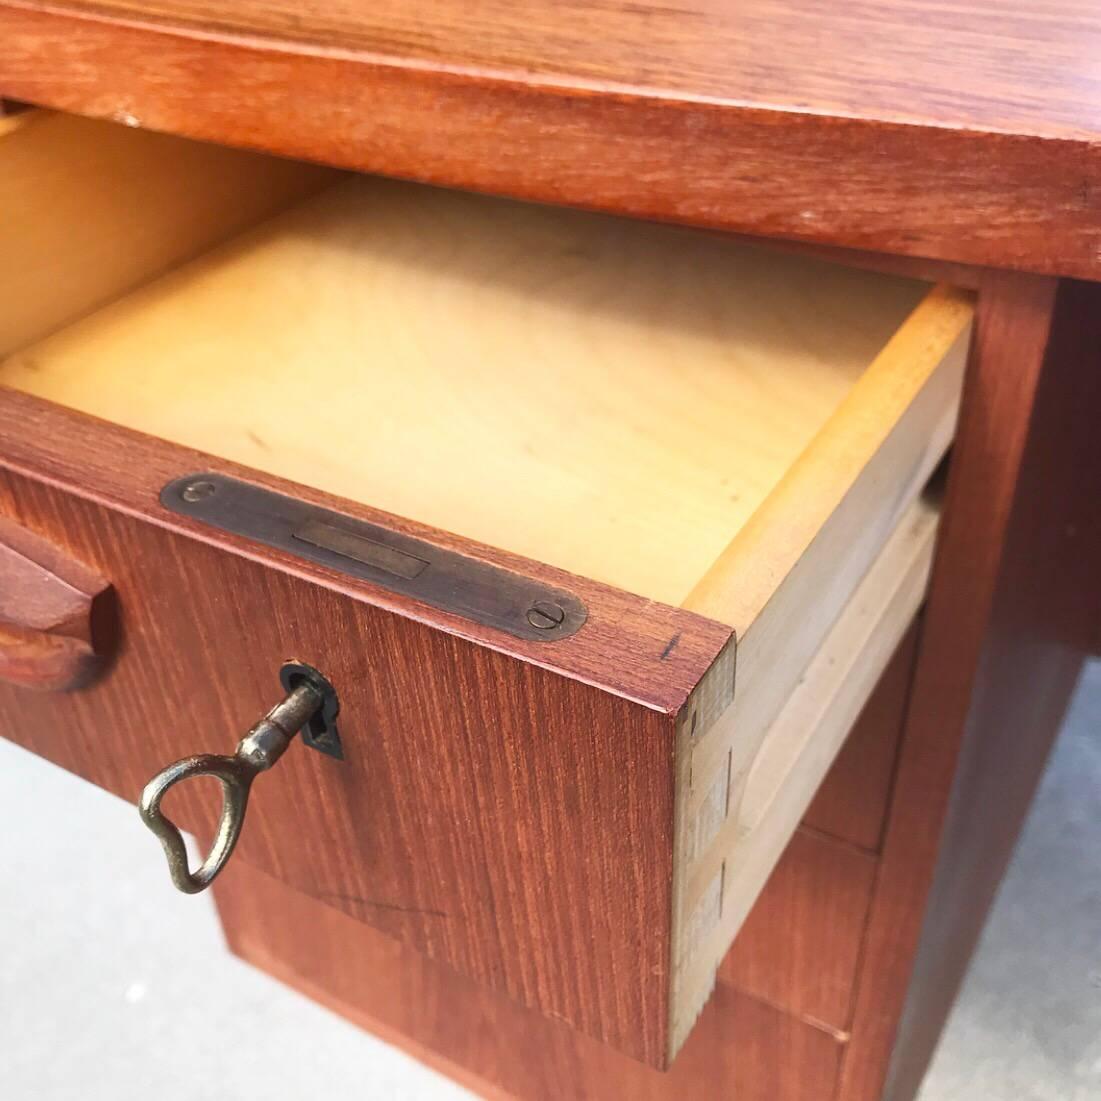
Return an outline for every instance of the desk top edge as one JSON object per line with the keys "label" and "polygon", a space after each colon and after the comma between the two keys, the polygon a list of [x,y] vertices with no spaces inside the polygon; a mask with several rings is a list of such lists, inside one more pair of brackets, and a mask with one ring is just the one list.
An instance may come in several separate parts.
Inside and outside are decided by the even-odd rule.
{"label": "desk top edge", "polygon": [[[396,36],[411,34],[414,17],[396,18],[402,5],[382,5],[387,31],[307,26],[298,40],[279,21],[281,0],[240,0],[219,24],[198,19],[209,0],[115,0],[95,6],[73,0],[54,6],[0,0],[0,95],[160,130],[393,176],[743,233],[964,264],[1101,279],[1101,90],[1084,89],[1074,117],[1066,110],[1073,73],[1054,91],[1049,115],[1039,100],[1003,118],[1017,91],[1002,88],[1000,106],[977,110],[978,99],[912,97],[911,106],[870,96],[847,104],[830,97],[769,96],[767,82],[753,91],[733,78],[722,83],[671,65],[664,80],[640,79],[639,60],[616,67],[606,47],[564,67],[562,41],[554,40],[541,57],[473,52],[469,36],[445,56],[410,38],[399,52]],[[1086,14],[1087,0],[1058,0],[1045,6],[1082,15],[1101,62],[1101,19]],[[607,19],[640,6],[616,0],[600,9]],[[692,41],[664,46],[677,60],[692,56]],[[454,0],[433,0],[431,13],[455,16]],[[905,9],[912,0],[876,0],[875,9]],[[989,8],[987,0],[953,0],[956,8]],[[545,0],[525,0],[520,9],[546,9]],[[750,10],[770,8],[764,0],[751,0]],[[771,5],[788,11],[803,0]]]}

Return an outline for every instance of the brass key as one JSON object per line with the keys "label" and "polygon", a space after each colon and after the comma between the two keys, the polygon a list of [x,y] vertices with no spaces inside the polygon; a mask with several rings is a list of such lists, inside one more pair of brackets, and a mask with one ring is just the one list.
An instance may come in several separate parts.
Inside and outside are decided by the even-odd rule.
{"label": "brass key", "polygon": [[[233,756],[204,754],[187,757],[168,766],[147,782],[138,804],[142,820],[162,843],[174,885],[183,893],[196,894],[209,886],[230,858],[241,832],[253,780],[276,763],[299,731],[308,726],[308,744],[338,758],[342,756],[334,722],[339,706],[335,692],[328,680],[313,667],[297,662],[286,662],[280,674],[287,695],[239,741]],[[160,803],[171,786],[196,776],[215,776],[223,787],[223,803],[215,840],[208,854],[194,873],[189,870],[185,844],[179,829],[160,811]]]}

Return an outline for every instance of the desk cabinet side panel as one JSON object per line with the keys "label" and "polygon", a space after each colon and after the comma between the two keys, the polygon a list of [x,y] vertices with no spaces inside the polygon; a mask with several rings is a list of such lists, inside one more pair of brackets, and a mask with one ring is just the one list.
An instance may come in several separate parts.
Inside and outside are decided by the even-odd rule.
{"label": "desk cabinet side panel", "polygon": [[867,933],[851,1044],[845,1057],[839,1101],[910,1101],[915,1095],[967,967],[1077,678],[1101,595],[1095,557],[1101,473],[1096,416],[1101,396],[1096,358],[1101,342],[1101,291],[1094,285],[993,273],[982,290],[940,541],[920,644],[879,877]]}

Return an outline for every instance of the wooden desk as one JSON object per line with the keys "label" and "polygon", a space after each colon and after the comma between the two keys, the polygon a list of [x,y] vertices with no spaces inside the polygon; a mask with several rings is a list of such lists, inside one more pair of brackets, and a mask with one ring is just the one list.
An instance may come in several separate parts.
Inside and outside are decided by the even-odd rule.
{"label": "wooden desk", "polygon": [[[693,1097],[736,1083],[743,1097],[902,1101],[913,1095],[959,984],[1085,653],[1098,643],[1101,471],[1096,429],[1101,336],[1101,118],[1101,21],[1087,0],[1027,4],[974,0],[935,8],[894,0],[826,11],[816,4],[554,6],[538,0],[490,8],[448,3],[281,6],[267,0],[213,6],[198,0],[122,3],[0,3],[0,95],[137,127],[429,183],[763,238],[843,265],[951,283],[977,292],[975,326],[931,586],[911,670],[891,697],[904,712],[882,832],[869,847],[871,874],[836,871],[868,886],[848,1008],[824,1022],[788,987],[782,992],[734,956],[700,1026],[668,1075],[646,1070],[470,979],[377,937],[374,932],[247,866],[224,881],[221,904],[235,948],[477,1081],[519,1096],[614,1096]],[[359,973],[293,937],[306,921],[374,963]],[[476,1037],[433,1028],[432,1021],[466,1014],[488,1023]],[[31,470],[42,461],[19,443],[7,462]],[[73,477],[59,445],[46,480]],[[544,1077],[521,1074],[553,1049]]]}

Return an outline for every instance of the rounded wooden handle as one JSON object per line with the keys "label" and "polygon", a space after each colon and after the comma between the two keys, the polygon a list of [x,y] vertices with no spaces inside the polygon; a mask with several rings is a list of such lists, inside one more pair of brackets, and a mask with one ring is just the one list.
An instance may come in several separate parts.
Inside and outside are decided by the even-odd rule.
{"label": "rounded wooden handle", "polygon": [[89,683],[105,662],[114,594],[108,581],[49,541],[8,518],[0,517],[0,680],[21,686],[54,691],[75,689]]}

